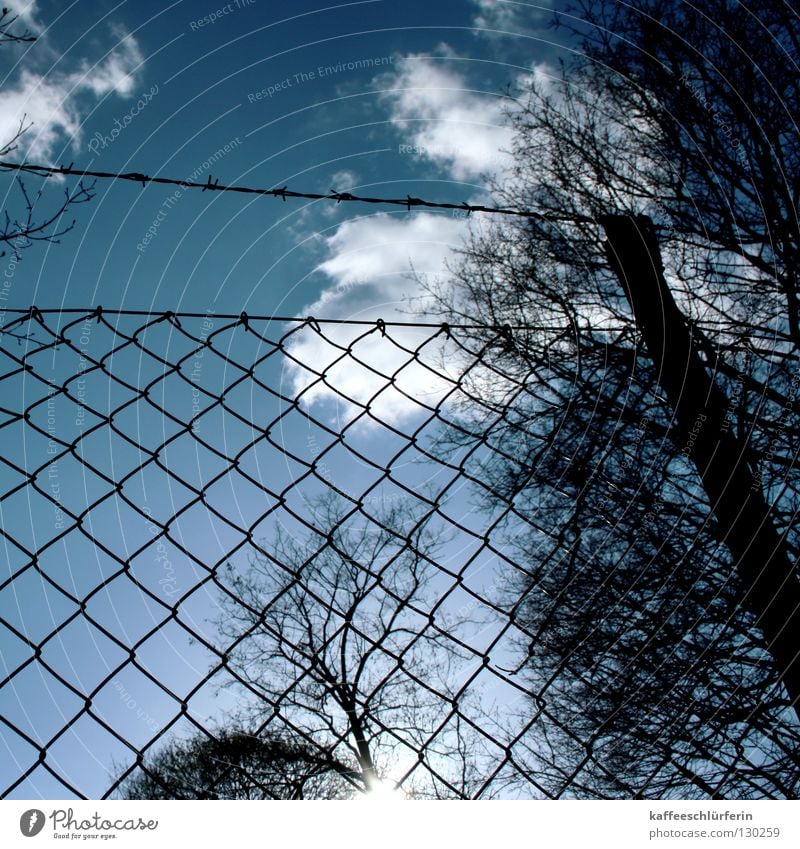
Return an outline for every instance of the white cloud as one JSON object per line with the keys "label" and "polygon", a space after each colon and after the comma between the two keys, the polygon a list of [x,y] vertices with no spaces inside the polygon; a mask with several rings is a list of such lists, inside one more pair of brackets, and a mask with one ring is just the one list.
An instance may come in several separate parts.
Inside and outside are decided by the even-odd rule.
{"label": "white cloud", "polygon": [[103,59],[92,65],[87,62],[82,63],[79,69],[71,73],[55,72],[43,75],[23,67],[16,82],[4,86],[0,91],[0,145],[13,138],[23,117],[32,125],[19,141],[18,157],[49,162],[59,143],[66,139],[75,147],[79,144],[86,96],[90,95],[97,99],[112,93],[125,97],[133,93],[136,83],[135,76],[144,59],[134,36],[115,31],[118,41],[112,51]]}
{"label": "white cloud", "polygon": [[[443,66],[442,61],[423,56],[410,56],[396,63],[397,72],[390,77],[384,76],[385,98],[389,105],[391,122],[402,132],[408,154],[428,159],[446,170],[455,180],[473,180],[484,176],[507,177],[513,164],[511,152],[514,133],[507,112],[517,107],[515,101],[501,97],[499,93],[475,91],[465,77]],[[518,74],[514,84],[524,91],[533,82],[538,88],[552,91],[553,72],[546,62],[534,64],[531,71]],[[447,55],[446,46],[441,46],[442,52]]]}
{"label": "white cloud", "polygon": [[115,28],[114,35],[119,39],[114,49],[102,62],[90,66],[88,62],[83,63],[81,75],[77,74],[71,75],[76,85],[91,90],[96,96],[100,97],[112,92],[122,96],[128,96],[133,93],[136,84],[135,73],[141,66],[144,60],[137,41],[133,36]]}
{"label": "white cloud", "polygon": [[331,177],[330,182],[330,187],[340,192],[345,191],[351,191],[353,187],[357,184],[358,178],[355,172],[347,169],[343,169],[335,172]]}
{"label": "white cloud", "polygon": [[519,2],[519,0],[472,0],[473,5],[477,7],[474,25],[481,30],[486,30],[485,34],[492,36],[500,33],[508,33],[519,34],[531,32],[537,25],[541,25],[552,13],[552,2],[535,3]]}
{"label": "white cloud", "polygon": [[[290,379],[295,396],[302,392],[305,406],[320,405],[322,414],[342,427],[362,413],[366,405],[377,420],[389,424],[395,424],[422,413],[434,406],[453,385],[455,378],[441,362],[441,336],[436,336],[437,328],[387,328],[385,337],[379,330],[363,326],[321,324],[321,335],[309,326],[291,338],[290,353],[307,365],[307,369],[290,364]],[[374,420],[361,419],[364,425],[374,425]],[[342,358],[343,350],[349,347],[350,353]],[[413,354],[418,348],[421,352],[417,358]],[[324,373],[324,383],[317,378]]]}
{"label": "white cloud", "polygon": [[[305,312],[326,318],[404,320],[425,315],[424,290],[410,277],[411,267],[421,277],[440,275],[463,242],[469,225],[465,219],[423,212],[401,217],[384,214],[343,223],[325,242],[327,257],[317,268],[332,282]],[[464,78],[432,58],[411,56],[397,63],[391,76],[382,77],[393,124],[402,131],[402,140],[414,149],[408,153],[436,163],[455,179],[466,180],[492,173],[505,178],[510,173],[511,157],[503,151],[511,148],[512,132],[507,122],[500,97],[471,90]],[[292,354],[318,371],[325,370],[327,382],[334,385],[336,392],[316,385],[305,396],[307,403],[332,402],[339,392],[365,404],[409,356],[376,333],[359,342],[355,354],[376,369],[380,376],[348,357],[335,366],[331,365],[343,352],[308,330],[292,344]],[[415,398],[435,402],[449,385],[423,367],[412,363],[399,376],[397,385]],[[373,406],[384,420],[397,420],[413,414],[419,407],[392,389],[382,393]],[[391,336],[413,350],[431,330],[393,329]],[[323,325],[326,336],[345,348],[357,334],[353,329]],[[300,368],[294,368],[294,389],[299,392],[313,383],[314,375]],[[346,418],[358,411],[338,408],[335,413]],[[531,73],[546,79],[546,69],[541,65]],[[414,317],[408,314],[409,299],[414,299]],[[442,45],[441,53],[447,57],[450,51]],[[479,186],[471,199],[484,190]]]}
{"label": "white cloud", "polygon": [[511,149],[512,133],[504,114],[504,101],[499,95],[471,90],[462,76],[442,66],[442,62],[424,57],[410,56],[395,64],[398,70],[392,81],[391,89],[385,96],[390,104],[392,123],[399,128],[414,148],[412,154],[422,156],[444,167],[458,180],[470,180],[485,174],[502,173],[510,164],[510,156],[505,152]]}
{"label": "white cloud", "polygon": [[[445,273],[445,261],[462,242],[466,231],[466,220],[428,213],[399,218],[382,213],[366,219],[345,221],[326,242],[328,257],[317,267],[332,283],[307,310],[309,315],[372,321],[411,320],[406,311],[409,299],[424,296],[411,274],[412,268],[421,277]],[[320,384],[311,388],[304,397],[307,403],[330,403],[332,417],[349,419],[358,413],[358,406],[332,402],[343,394],[365,405],[403,365],[395,387],[428,404],[434,403],[450,385],[419,363],[407,364],[411,356],[390,339],[412,351],[433,333],[432,329],[392,328],[387,338],[375,331],[360,341],[352,351],[365,365],[361,365],[350,356],[337,365],[330,365],[343,353],[336,345],[346,347],[357,337],[368,332],[369,327],[321,325],[332,345],[308,328],[293,338],[291,355],[317,370],[326,370],[326,381],[334,390]],[[391,387],[372,402],[371,408],[381,420],[395,421],[419,412],[422,408]],[[315,379],[313,372],[291,365],[294,392],[305,390]],[[427,354],[434,360],[439,347],[435,344],[426,347]]]}
{"label": "white cloud", "polygon": [[381,317],[381,311],[397,312],[409,296],[417,293],[408,277],[412,267],[421,274],[441,272],[453,249],[460,244],[465,232],[465,220],[435,213],[421,213],[400,217],[381,213],[370,217],[346,221],[325,241],[329,257],[317,268],[332,280],[334,285],[325,291],[315,305],[329,317]]}

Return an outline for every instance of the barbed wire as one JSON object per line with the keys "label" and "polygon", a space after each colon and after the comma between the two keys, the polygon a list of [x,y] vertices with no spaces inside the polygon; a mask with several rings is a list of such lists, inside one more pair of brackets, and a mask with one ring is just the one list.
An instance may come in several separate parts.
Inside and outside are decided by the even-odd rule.
{"label": "barbed wire", "polygon": [[113,172],[74,168],[72,164],[68,166],[48,166],[35,164],[0,161],[0,170],[31,174],[45,179],[56,176],[73,176],[84,178],[125,181],[140,184],[143,188],[150,184],[168,185],[188,189],[244,194],[280,198],[284,201],[288,198],[334,201],[338,204],[343,202],[404,207],[409,211],[413,208],[424,208],[459,211],[469,215],[479,213],[519,217],[545,221],[593,224],[597,222],[591,217],[574,215],[564,216],[510,208],[477,204],[430,201],[408,195],[404,198],[361,196],[346,192],[339,192],[333,189],[327,193],[319,193],[289,190],[288,186],[277,188],[264,188],[222,184],[209,174],[206,182],[196,182],[188,180],[146,175],[140,172]]}

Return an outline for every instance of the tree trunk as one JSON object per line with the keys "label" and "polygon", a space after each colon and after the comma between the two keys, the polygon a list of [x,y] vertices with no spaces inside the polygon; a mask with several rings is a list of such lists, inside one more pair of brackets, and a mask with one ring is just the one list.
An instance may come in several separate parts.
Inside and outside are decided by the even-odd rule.
{"label": "tree trunk", "polygon": [[695,463],[719,527],[721,538],[733,555],[741,589],[741,604],[755,616],[795,711],[800,720],[800,581],[783,540],[776,530],[760,484],[751,468],[749,447],[725,426],[727,399],[702,362],[693,343],[691,329],[676,304],[665,279],[654,227],[649,217],[614,215],[600,219],[607,236],[606,250],[611,266],[620,280],[645,343],[657,369],[659,383],[673,409],[676,428],[684,444],[681,452]]}

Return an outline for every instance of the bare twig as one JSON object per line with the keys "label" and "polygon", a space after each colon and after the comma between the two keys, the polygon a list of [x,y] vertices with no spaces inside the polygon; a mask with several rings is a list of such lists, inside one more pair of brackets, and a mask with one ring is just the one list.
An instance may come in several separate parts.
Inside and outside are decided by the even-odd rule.
{"label": "bare twig", "polygon": [[11,32],[11,28],[19,19],[19,15],[15,15],[8,7],[3,7],[0,11],[0,44],[9,43],[30,43],[36,41],[36,37],[27,28],[21,33],[15,33]]}
{"label": "bare twig", "polygon": [[[32,196],[22,180],[18,178],[17,183],[24,200],[25,214],[18,218],[12,218],[7,210],[3,211],[4,220],[0,228],[0,242],[5,242],[12,246],[15,257],[19,259],[22,251],[36,242],[46,242],[58,244],[61,237],[72,230],[76,223],[74,219],[65,224],[62,220],[65,213],[71,206],[90,201],[94,196],[94,183],[87,185],[82,179],[75,188],[64,190],[64,198],[56,209],[46,214],[44,218],[37,220],[35,215],[42,196],[41,189]],[[0,256],[6,255],[4,250]]]}

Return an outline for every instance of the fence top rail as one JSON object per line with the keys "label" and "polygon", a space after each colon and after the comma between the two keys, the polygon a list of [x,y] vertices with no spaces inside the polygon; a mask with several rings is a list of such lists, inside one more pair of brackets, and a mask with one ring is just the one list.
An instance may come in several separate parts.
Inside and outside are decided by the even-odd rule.
{"label": "fence top rail", "polygon": [[[314,316],[289,316],[242,312],[188,311],[161,309],[131,309],[96,307],[49,307],[43,308],[32,306],[28,308],[5,308],[3,314],[17,317],[13,321],[33,319],[47,315],[78,315],[99,319],[103,316],[114,316],[149,317],[166,320],[205,318],[234,321],[246,324],[251,321],[268,322],[280,322],[317,325],[340,325],[385,328],[426,328],[444,330],[480,330],[500,332],[515,331],[551,331],[557,328],[554,324],[537,324],[525,323],[500,325],[486,322],[458,322],[413,320],[334,318],[326,318]],[[628,325],[603,324],[595,328],[616,333],[626,329]],[[10,328],[0,326],[0,335]]]}

